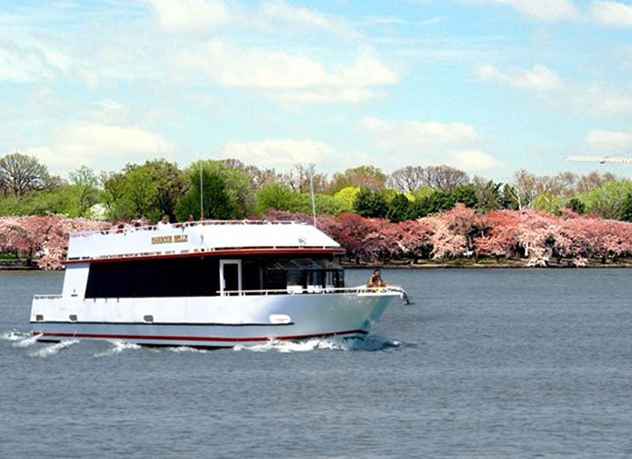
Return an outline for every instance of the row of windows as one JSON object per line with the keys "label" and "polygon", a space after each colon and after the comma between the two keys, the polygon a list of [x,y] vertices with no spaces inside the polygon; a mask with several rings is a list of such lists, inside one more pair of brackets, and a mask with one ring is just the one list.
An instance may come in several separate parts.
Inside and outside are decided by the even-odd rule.
{"label": "row of windows", "polygon": [[[189,258],[166,260],[95,264],[91,265],[85,294],[85,298],[161,297],[210,296],[217,295],[220,288],[220,264],[217,258],[207,257],[205,258]],[[242,290],[284,289],[289,285],[333,287],[344,287],[344,274],[331,260],[291,259],[271,262],[265,259],[242,259]]]}

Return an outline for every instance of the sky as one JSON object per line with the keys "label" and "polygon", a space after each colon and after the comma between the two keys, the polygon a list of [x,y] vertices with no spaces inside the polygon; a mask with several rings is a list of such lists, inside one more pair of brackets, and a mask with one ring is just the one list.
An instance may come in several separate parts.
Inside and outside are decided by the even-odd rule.
{"label": "sky", "polygon": [[330,173],[366,163],[390,172],[405,165],[452,165],[470,174],[507,181],[518,168],[547,176],[567,169],[581,174],[599,168],[632,177],[632,166],[570,163],[567,155],[632,155],[632,1],[528,0],[328,0],[320,1],[266,0],[93,0],[0,1],[0,155],[17,151],[35,156],[62,176],[84,164],[98,171],[119,169],[127,163],[164,158],[184,166],[200,158],[237,158],[249,164],[286,170],[297,164],[315,164],[318,171]]}

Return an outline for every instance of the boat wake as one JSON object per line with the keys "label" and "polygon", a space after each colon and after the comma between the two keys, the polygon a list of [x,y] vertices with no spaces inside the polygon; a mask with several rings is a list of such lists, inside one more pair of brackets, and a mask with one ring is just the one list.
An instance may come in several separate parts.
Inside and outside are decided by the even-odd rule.
{"label": "boat wake", "polygon": [[14,342],[23,340],[31,336],[31,333],[27,332],[23,332],[15,330],[10,330],[10,331],[2,333],[0,336],[0,340]]}
{"label": "boat wake", "polygon": [[106,357],[118,354],[124,351],[129,350],[138,350],[143,348],[139,344],[130,343],[122,341],[108,341],[113,346],[105,351],[94,354],[94,357]]}
{"label": "boat wake", "polygon": [[305,340],[289,341],[271,340],[263,344],[249,345],[239,345],[234,347],[233,350],[238,351],[267,352],[279,352],[283,353],[317,351],[382,351],[390,349],[399,348],[401,344],[398,340],[392,340],[378,336],[370,336],[363,338],[344,338],[340,337],[326,338],[314,338]]}
{"label": "boat wake", "polygon": [[42,337],[41,333],[36,335],[27,335],[27,337],[23,337],[18,339],[19,340],[14,340],[13,344],[11,345],[14,347],[20,348],[24,348],[29,347],[37,343],[38,338]]}
{"label": "boat wake", "polygon": [[[30,354],[33,357],[45,358],[54,355],[80,341],[76,339],[72,340],[67,340],[52,344],[42,348]],[[37,335],[33,338],[37,339]]]}

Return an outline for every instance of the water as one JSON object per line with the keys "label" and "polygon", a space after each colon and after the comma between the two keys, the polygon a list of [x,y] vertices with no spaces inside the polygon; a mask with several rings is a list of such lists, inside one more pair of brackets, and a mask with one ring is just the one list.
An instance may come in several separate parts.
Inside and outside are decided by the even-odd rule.
{"label": "water", "polygon": [[[407,286],[416,304],[408,307],[397,305],[388,312],[368,344],[323,339],[293,344],[270,343],[250,349],[201,352],[186,348],[153,350],[122,343],[63,342],[59,344],[37,344],[27,341],[29,303],[32,293],[58,293],[62,277],[55,273],[0,273],[0,457],[170,456],[175,457],[375,457],[553,456],[620,457],[632,455],[632,348],[631,270],[472,270],[384,271],[386,280]],[[349,271],[350,285],[368,279],[367,271]]]}

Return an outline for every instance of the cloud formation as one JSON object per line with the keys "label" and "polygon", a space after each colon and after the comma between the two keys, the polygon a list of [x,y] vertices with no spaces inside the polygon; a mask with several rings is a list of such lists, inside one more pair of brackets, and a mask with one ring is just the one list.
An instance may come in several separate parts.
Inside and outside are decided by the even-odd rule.
{"label": "cloud formation", "polygon": [[85,122],[81,121],[70,124],[54,132],[53,139],[49,145],[26,148],[25,152],[33,155],[57,171],[75,169],[82,165],[97,167],[111,166],[114,162],[119,168],[129,162],[161,157],[170,158],[174,151],[174,147],[159,134],[144,129],[139,127],[103,124],[94,122]]}
{"label": "cloud formation", "polygon": [[632,27],[632,5],[611,1],[596,1],[591,6],[591,15],[594,20],[599,23],[607,26],[622,27]]}
{"label": "cloud formation", "polygon": [[568,20],[573,20],[579,18],[579,12],[573,1],[569,0],[481,0],[485,3],[500,5],[505,5],[511,7],[520,13],[535,20],[550,22],[556,22]]}
{"label": "cloud formation", "polygon": [[560,77],[554,72],[545,66],[541,65],[535,65],[531,69],[509,72],[504,72],[492,65],[485,65],[480,67],[475,71],[478,78],[484,81],[491,81],[507,85],[512,87],[540,91],[548,91],[560,88],[562,84]]}
{"label": "cloud formation", "polygon": [[208,80],[225,87],[244,88],[268,91],[272,91],[274,96],[286,101],[311,103],[316,102],[361,102],[374,96],[371,88],[393,85],[399,82],[399,76],[370,52],[362,52],[351,62],[334,66],[328,66],[308,56],[256,48],[243,48],[229,44],[221,40],[211,40],[200,48],[183,52],[178,59],[181,66],[191,71],[204,74]]}
{"label": "cloud formation", "polygon": [[601,150],[607,152],[615,152],[632,154],[632,132],[603,130],[591,130],[587,136],[586,141],[591,148],[595,150]]}
{"label": "cloud formation", "polygon": [[220,152],[220,157],[224,159],[238,159],[247,164],[253,164],[260,167],[279,168],[286,169],[298,164],[321,164],[328,160],[334,149],[325,143],[307,139],[268,139],[254,142],[231,142],[226,144]]}

